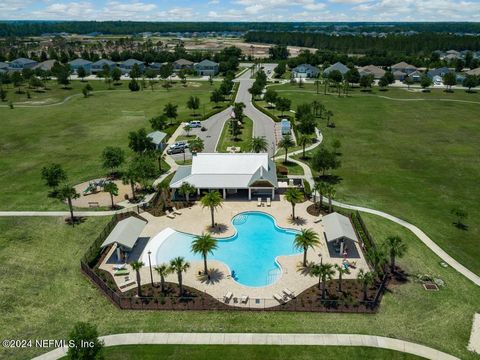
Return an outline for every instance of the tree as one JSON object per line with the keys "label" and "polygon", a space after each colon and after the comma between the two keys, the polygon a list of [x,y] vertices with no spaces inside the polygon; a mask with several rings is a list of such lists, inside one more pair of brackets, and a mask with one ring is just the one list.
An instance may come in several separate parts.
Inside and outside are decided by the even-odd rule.
{"label": "tree", "polygon": [[235,118],[231,118],[229,122],[229,126],[230,132],[231,135],[233,140],[237,140],[240,133],[239,122]]}
{"label": "tree", "polygon": [[246,106],[243,102],[238,102],[240,103],[234,103],[233,112],[235,115],[235,119],[241,122],[243,122],[244,112],[244,110]]}
{"label": "tree", "polygon": [[299,134],[298,138],[297,139],[297,143],[302,146],[302,159],[304,159],[306,158],[305,151],[306,145],[311,142],[311,140],[309,136],[304,134]]}
{"label": "tree", "polygon": [[251,151],[256,152],[254,153],[267,152],[268,150],[268,143],[265,137],[261,136],[262,137],[253,137],[250,141],[250,147]]}
{"label": "tree", "polygon": [[372,74],[367,74],[369,75],[364,75],[360,77],[360,86],[364,88],[365,91],[367,88],[371,88],[374,78]]}
{"label": "tree", "polygon": [[41,79],[35,76],[31,76],[29,82],[29,86],[37,90],[42,87],[44,87],[44,84]]}
{"label": "tree", "polygon": [[141,75],[141,70],[137,63],[133,64],[133,65],[129,74],[132,79],[135,79],[140,77]]}
{"label": "tree", "polygon": [[332,145],[333,151],[336,155],[340,154],[337,152],[339,151],[341,147],[341,143],[339,139],[335,139],[332,141]]}
{"label": "tree", "polygon": [[464,87],[468,88],[468,92],[471,92],[471,89],[477,86],[478,86],[478,81],[476,76],[472,75],[466,75],[466,76],[463,81],[462,84]]}
{"label": "tree", "polygon": [[113,182],[109,182],[104,185],[104,191],[110,194],[111,200],[111,206],[113,210],[115,207],[114,200],[114,196],[118,196],[119,192],[118,186]]}
{"label": "tree", "polygon": [[352,85],[360,82],[360,75],[358,71],[358,69],[354,68],[348,70],[345,75],[345,81],[346,79],[348,83]]}
{"label": "tree", "polygon": [[0,99],[3,103],[4,102],[6,101],[8,92],[2,87],[0,87]]}
{"label": "tree", "polygon": [[145,266],[145,264],[141,261],[140,261],[137,260],[130,263],[131,268],[136,272],[137,292],[137,296],[140,297],[142,296],[141,289],[141,280],[140,271],[143,266]]}
{"label": "tree", "polygon": [[326,171],[332,169],[336,169],[340,166],[340,162],[337,158],[336,154],[332,151],[330,151],[321,145],[313,154],[311,165],[312,169],[317,171],[322,172],[322,176],[325,176]]}
{"label": "tree", "polygon": [[155,146],[153,143],[151,138],[147,136],[147,132],[143,127],[137,131],[133,131],[129,133],[129,146],[131,150],[138,154],[155,150]]}
{"label": "tree", "polygon": [[414,83],[412,78],[410,76],[406,76],[403,82],[406,86],[407,84],[407,89],[410,89],[410,86]]}
{"label": "tree", "polygon": [[362,269],[360,269],[359,274],[358,272],[357,278],[361,283],[363,286],[364,297],[364,301],[367,301],[368,297],[368,289],[373,283],[375,279],[375,276],[373,272],[366,272]]}
{"label": "tree", "polygon": [[395,81],[395,79],[393,73],[390,71],[386,71],[383,77],[387,80],[389,84],[393,84]]}
{"label": "tree", "polygon": [[217,191],[210,191],[203,196],[200,201],[203,208],[209,207],[208,208],[210,209],[211,213],[211,227],[214,228],[215,226],[214,216],[214,212],[217,207],[222,207],[223,200],[221,194]]}
{"label": "tree", "polygon": [[402,240],[399,236],[388,236],[384,245],[390,257],[390,270],[392,274],[395,270],[395,262],[396,258],[400,258],[404,256],[407,250],[407,246]]}
{"label": "tree", "polygon": [[[83,322],[77,322],[68,337],[68,343],[72,342],[72,346],[68,346],[67,358],[73,360],[99,359],[103,358],[102,351],[104,344],[99,338],[99,335],[96,326]],[[85,346],[85,344],[89,344],[89,346]]]}
{"label": "tree", "polygon": [[68,66],[61,66],[60,64],[60,66],[57,73],[55,75],[57,79],[58,84],[62,85],[63,89],[64,88],[70,83],[69,76],[70,78],[70,71]]}
{"label": "tree", "polygon": [[329,184],[323,181],[322,181],[315,182],[314,187],[314,188],[319,194],[319,207],[322,208],[323,206],[323,197],[326,193],[327,192],[327,188],[329,185]]}
{"label": "tree", "polygon": [[129,89],[133,92],[139,91],[140,89],[140,87],[138,83],[135,79],[132,79],[129,83],[128,85]]}
{"label": "tree", "polygon": [[164,129],[166,127],[168,120],[167,116],[163,114],[159,116],[157,116],[155,117],[150,119],[151,128],[156,131],[160,131]]}
{"label": "tree", "polygon": [[269,53],[270,59],[275,60],[287,60],[290,54],[286,45],[276,45],[269,48]]}
{"label": "tree", "polygon": [[331,213],[333,212],[333,208],[332,201],[336,194],[336,191],[332,185],[328,185],[325,190],[325,193],[328,198],[329,204],[329,212]]}
{"label": "tree", "polygon": [[82,66],[80,66],[77,70],[77,75],[81,80],[83,83],[85,76],[86,78],[87,74],[85,68]]}
{"label": "tree", "polygon": [[224,96],[220,90],[218,89],[214,89],[211,94],[210,99],[211,102],[214,102],[216,107],[219,102],[223,102],[225,100]]}
{"label": "tree", "polygon": [[268,88],[265,93],[264,95],[264,99],[267,103],[274,104],[278,96],[278,93],[274,90],[270,88]]}
{"label": "tree", "polygon": [[172,271],[172,270],[169,265],[165,264],[161,264],[159,265],[154,267],[154,270],[158,273],[160,277],[161,291],[163,293],[165,293],[165,277],[169,275]]}
{"label": "tree", "polygon": [[314,134],[317,121],[313,113],[307,113],[300,117],[297,125],[297,129],[302,133],[308,135]]}
{"label": "tree", "polygon": [[386,90],[386,89],[390,83],[389,83],[388,79],[384,76],[383,75],[380,79],[378,84],[379,86],[382,90]]}
{"label": "tree", "polygon": [[285,165],[287,163],[288,153],[288,149],[294,146],[295,144],[290,135],[286,134],[288,135],[284,135],[282,139],[278,144],[279,147],[284,149],[285,151],[285,156],[284,161]]}
{"label": "tree", "polygon": [[66,200],[68,204],[70,212],[71,218],[72,226],[74,226],[74,217],[73,210],[72,199],[76,199],[80,197],[80,194],[78,194],[75,188],[67,184],[64,184],[58,191],[57,197],[62,201],[62,202]]}
{"label": "tree", "polygon": [[[162,65],[159,72],[160,77],[165,80],[166,83],[167,81],[167,80],[173,73],[173,66],[171,63],[167,63],[167,64]],[[167,89],[168,91],[168,88]]]}
{"label": "tree", "polygon": [[259,83],[255,81],[252,85],[248,90],[252,96],[253,100],[262,94],[263,88]]}
{"label": "tree", "polygon": [[281,116],[283,116],[285,111],[289,111],[291,106],[291,100],[287,98],[277,97],[275,104],[277,110],[280,111],[281,111]]}
{"label": "tree", "polygon": [[118,67],[114,67],[111,72],[111,76],[112,80],[114,83],[118,83],[120,81],[122,73],[120,69]]}
{"label": "tree", "polygon": [[422,75],[420,80],[420,84],[422,88],[424,91],[429,88],[432,84],[432,81],[429,76],[425,75]]}
{"label": "tree", "polygon": [[204,264],[204,275],[208,275],[207,258],[208,253],[213,254],[213,251],[218,248],[217,241],[216,239],[212,237],[209,233],[203,233],[195,238],[192,243],[191,247],[191,251],[196,254],[201,254],[203,258]]}
{"label": "tree", "polygon": [[334,83],[337,86],[338,90],[338,94],[340,97],[340,86],[339,86],[343,79],[343,77],[342,73],[338,70],[332,70],[328,75],[328,79]]}
{"label": "tree", "polygon": [[83,86],[82,92],[85,98],[86,98],[91,95],[90,94],[93,89],[91,85],[87,83],[84,87]]}
{"label": "tree", "polygon": [[17,93],[21,93],[21,87],[23,84],[24,79],[23,78],[21,73],[17,71],[16,71],[12,73],[10,77],[14,87],[17,87]]}
{"label": "tree", "polygon": [[187,137],[189,137],[189,133],[191,130],[191,126],[187,123],[183,128],[183,129],[185,132]]}
{"label": "tree", "polygon": [[454,223],[455,226],[460,229],[464,229],[464,231],[467,227],[464,223],[465,219],[468,217],[468,213],[463,209],[461,208],[453,208],[450,213],[456,217],[456,221]]}
{"label": "tree", "polygon": [[180,297],[183,293],[183,288],[182,273],[187,271],[190,267],[190,263],[184,261],[186,260],[182,257],[176,257],[170,261],[170,267],[172,271],[177,273],[178,280],[179,286],[179,295]]}
{"label": "tree", "polygon": [[317,276],[319,279],[319,285],[321,284],[322,301],[326,299],[326,282],[332,279],[335,273],[335,272],[334,268],[332,264],[318,264],[313,266],[312,271],[313,271],[312,275]]}
{"label": "tree", "polygon": [[173,104],[169,102],[170,103],[165,104],[164,108],[163,113],[169,120],[170,118],[170,125],[172,125],[172,119],[176,120],[178,113],[177,114],[178,105],[173,105]]}
{"label": "tree", "polygon": [[285,61],[280,61],[276,67],[274,69],[274,74],[275,78],[279,78],[283,76],[285,74],[286,70],[286,65]]}
{"label": "tree", "polygon": [[132,160],[128,169],[133,172],[138,181],[142,184],[143,188],[147,188],[149,185],[149,181],[153,179],[157,176],[157,171],[154,158],[152,153],[146,153],[135,156]]}
{"label": "tree", "polygon": [[193,112],[193,116],[196,116],[196,110],[199,109],[200,105],[200,99],[196,96],[190,96],[190,97],[187,102],[187,108],[192,110]]}
{"label": "tree", "polygon": [[456,85],[456,74],[453,72],[447,72],[443,77],[443,82],[447,87],[447,91],[451,91],[452,86]]}
{"label": "tree", "polygon": [[200,138],[197,137],[188,141],[189,148],[193,155],[194,154],[200,152],[202,152],[204,149],[204,141]]}
{"label": "tree", "polygon": [[302,202],[304,200],[304,196],[302,192],[296,188],[288,188],[284,195],[285,196],[285,200],[289,202],[291,204],[292,208],[292,219],[295,219],[295,205]]}
{"label": "tree", "polygon": [[195,192],[196,188],[191,184],[187,182],[183,182],[178,191],[179,191],[180,194],[185,197],[187,202],[189,202],[189,196]]}
{"label": "tree", "polygon": [[60,164],[53,163],[49,165],[42,168],[41,172],[41,176],[42,180],[44,180],[46,185],[51,188],[55,192],[62,181],[63,182],[67,180],[67,175]]}
{"label": "tree", "polygon": [[112,175],[125,161],[125,152],[119,147],[108,146],[103,150],[102,155],[102,167],[109,170]]}
{"label": "tree", "polygon": [[312,229],[302,229],[295,237],[294,243],[294,247],[299,250],[303,250],[303,260],[302,264],[305,268],[307,265],[307,252],[309,248],[313,248],[316,246],[320,245],[320,239],[318,234]]}
{"label": "tree", "polygon": [[379,277],[383,276],[383,275],[385,271],[385,266],[388,262],[387,253],[386,255],[385,248],[383,247],[380,247],[376,248],[370,248],[367,252],[366,256],[372,265],[375,272]]}
{"label": "tree", "polygon": [[338,291],[341,292],[342,292],[342,279],[344,274],[350,274],[350,270],[342,265],[335,264],[335,268],[338,274]]}

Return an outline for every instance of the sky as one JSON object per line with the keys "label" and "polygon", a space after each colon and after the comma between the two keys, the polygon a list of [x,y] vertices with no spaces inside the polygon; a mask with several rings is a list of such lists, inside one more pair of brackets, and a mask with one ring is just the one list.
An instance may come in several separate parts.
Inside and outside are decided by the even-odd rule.
{"label": "sky", "polygon": [[179,21],[372,21],[480,21],[480,0],[130,0],[8,0],[0,0],[0,20],[98,20]]}

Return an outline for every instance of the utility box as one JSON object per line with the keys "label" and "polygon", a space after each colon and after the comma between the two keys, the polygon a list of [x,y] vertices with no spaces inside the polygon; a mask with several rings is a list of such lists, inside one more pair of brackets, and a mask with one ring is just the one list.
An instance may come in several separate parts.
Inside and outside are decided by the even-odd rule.
{"label": "utility box", "polygon": [[281,122],[281,131],[282,135],[290,135],[291,133],[291,125],[290,121],[286,119],[282,119]]}

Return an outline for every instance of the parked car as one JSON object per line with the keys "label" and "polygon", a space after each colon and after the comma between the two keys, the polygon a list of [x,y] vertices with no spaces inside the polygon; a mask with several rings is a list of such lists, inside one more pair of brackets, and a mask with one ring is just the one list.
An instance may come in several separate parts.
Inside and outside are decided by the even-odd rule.
{"label": "parked car", "polygon": [[185,149],[188,148],[188,144],[185,142],[177,142],[173,144],[167,149],[167,154],[171,155],[172,154],[182,153],[185,152]]}
{"label": "parked car", "polygon": [[200,121],[191,121],[187,124],[191,127],[189,128],[201,128],[201,126],[202,126]]}

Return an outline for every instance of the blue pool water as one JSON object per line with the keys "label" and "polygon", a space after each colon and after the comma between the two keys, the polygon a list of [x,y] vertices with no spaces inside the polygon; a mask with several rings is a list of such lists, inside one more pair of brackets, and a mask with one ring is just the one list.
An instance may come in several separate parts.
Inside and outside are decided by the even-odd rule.
{"label": "blue pool water", "polygon": [[[244,285],[252,287],[259,287],[268,285],[276,281],[281,274],[280,266],[274,261],[278,255],[291,255],[299,252],[292,246],[297,231],[284,229],[276,226],[274,220],[270,215],[259,212],[246,212],[237,215],[231,220],[237,231],[235,236],[218,240],[218,249],[206,259],[214,259],[224,262],[236,275],[235,280]],[[193,254],[190,249],[195,236],[185,233],[175,232],[166,239],[158,249],[156,256],[157,264],[169,262],[173,258],[177,256],[183,256],[187,261],[202,260],[201,255]]]}

